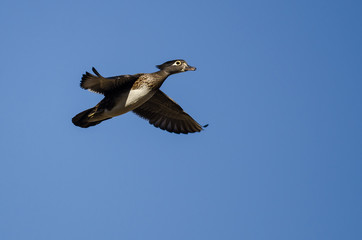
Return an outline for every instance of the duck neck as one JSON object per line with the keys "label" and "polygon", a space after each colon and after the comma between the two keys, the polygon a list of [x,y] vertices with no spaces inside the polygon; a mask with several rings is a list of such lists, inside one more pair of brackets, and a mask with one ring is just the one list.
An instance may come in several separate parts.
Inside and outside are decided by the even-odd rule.
{"label": "duck neck", "polygon": [[163,70],[161,70],[155,73],[155,74],[159,76],[160,79],[164,79],[164,80],[170,75],[172,74]]}
{"label": "duck neck", "polygon": [[157,80],[156,79],[156,83],[154,87],[159,88],[167,78],[171,74],[163,70],[160,70],[160,71],[153,73]]}

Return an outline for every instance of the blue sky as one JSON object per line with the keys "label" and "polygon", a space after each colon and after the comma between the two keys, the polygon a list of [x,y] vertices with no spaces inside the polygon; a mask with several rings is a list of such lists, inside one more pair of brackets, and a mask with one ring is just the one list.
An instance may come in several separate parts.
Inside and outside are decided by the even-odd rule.
{"label": "blue sky", "polygon": [[[0,239],[8,240],[121,239],[125,240],[152,239],[162,240],[201,239],[286,239],[362,239],[362,126],[361,104],[362,100],[362,18],[360,1],[187,1],[5,1],[0,2],[0,63],[2,92],[0,96],[2,104],[0,146]],[[130,112],[89,129],[76,128],[70,119],[79,112],[96,104],[102,96],[80,89],[79,84],[82,74],[93,66],[104,76],[157,71],[154,66],[175,58],[183,58],[198,70],[171,76],[161,88],[200,123],[210,125],[204,132],[190,135],[175,135],[156,128]]]}

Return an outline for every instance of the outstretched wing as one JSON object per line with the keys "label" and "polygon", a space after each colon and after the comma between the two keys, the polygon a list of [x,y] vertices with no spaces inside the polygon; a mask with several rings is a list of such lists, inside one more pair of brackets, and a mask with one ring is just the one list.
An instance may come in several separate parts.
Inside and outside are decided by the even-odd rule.
{"label": "outstretched wing", "polygon": [[158,90],[151,99],[139,107],[132,111],[143,118],[149,120],[149,123],[154,125],[154,126],[170,132],[188,134],[186,133],[200,132],[203,128],[189,115],[175,102],[165,94],[162,91]]}
{"label": "outstretched wing", "polygon": [[134,82],[138,79],[141,74],[129,75],[122,75],[113,77],[105,78],[99,74],[97,70],[93,67],[92,70],[93,71],[95,75],[91,74],[92,73],[87,72],[83,74],[80,86],[84,89],[86,89],[97,93],[104,94],[108,92],[112,91],[116,89],[123,88],[133,85]]}

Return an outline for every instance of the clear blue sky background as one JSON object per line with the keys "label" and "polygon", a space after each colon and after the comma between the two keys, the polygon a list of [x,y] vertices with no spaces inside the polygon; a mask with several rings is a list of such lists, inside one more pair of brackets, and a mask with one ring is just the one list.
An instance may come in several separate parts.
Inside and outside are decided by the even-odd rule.
{"label": "clear blue sky background", "polygon": [[[0,77],[1,81],[0,148],[0,240],[121,239],[125,240],[244,239],[260,240],[339,239],[362,240],[362,13],[362,1],[270,1],[266,0],[246,1],[18,1],[2,0],[0,4]],[[156,71],[155,65],[176,58],[183,58],[199,70],[171,76],[161,88],[200,123],[210,125],[204,132],[188,135],[170,134],[154,127],[131,112],[89,129],[81,129],[72,125],[71,118],[77,113],[96,104],[103,97],[79,88],[80,76],[94,66],[105,76]]]}

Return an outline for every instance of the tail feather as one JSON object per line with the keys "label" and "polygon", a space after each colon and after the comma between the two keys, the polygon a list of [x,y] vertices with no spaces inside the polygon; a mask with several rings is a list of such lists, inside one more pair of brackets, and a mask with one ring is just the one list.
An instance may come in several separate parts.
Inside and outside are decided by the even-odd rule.
{"label": "tail feather", "polygon": [[[78,114],[72,118],[72,120],[73,124],[79,127],[86,128],[96,125],[102,122],[103,120],[99,121],[95,121],[93,122],[89,121],[89,114],[91,114],[94,109],[95,108],[91,108],[89,109],[84,111]],[[103,119],[105,120],[107,119]]]}

